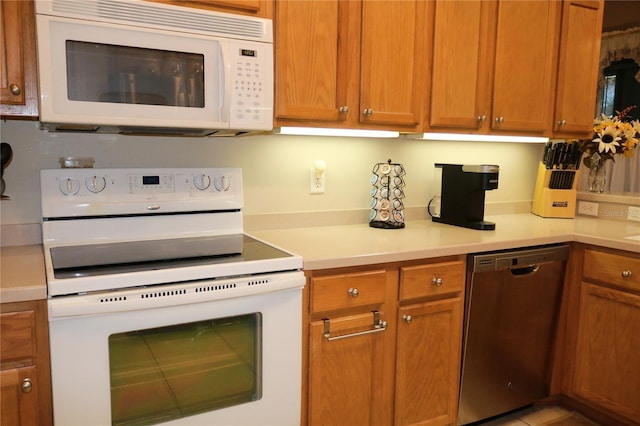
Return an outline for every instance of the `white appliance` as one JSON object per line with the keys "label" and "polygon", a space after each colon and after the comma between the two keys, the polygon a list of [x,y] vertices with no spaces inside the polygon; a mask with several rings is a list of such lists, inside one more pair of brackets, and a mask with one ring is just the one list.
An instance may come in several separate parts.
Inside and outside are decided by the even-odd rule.
{"label": "white appliance", "polygon": [[301,339],[302,291],[305,282],[301,258],[243,233],[242,218],[243,197],[241,169],[85,169],[41,170],[41,192],[45,262],[48,285],[48,306],[54,421],[56,425],[160,424],[201,425],[299,425],[301,394]]}
{"label": "white appliance", "polygon": [[239,132],[271,130],[273,123],[273,32],[271,20],[137,0],[40,0],[35,2],[40,93],[40,120],[48,130],[76,130],[112,133],[158,133],[200,135],[227,135]]}

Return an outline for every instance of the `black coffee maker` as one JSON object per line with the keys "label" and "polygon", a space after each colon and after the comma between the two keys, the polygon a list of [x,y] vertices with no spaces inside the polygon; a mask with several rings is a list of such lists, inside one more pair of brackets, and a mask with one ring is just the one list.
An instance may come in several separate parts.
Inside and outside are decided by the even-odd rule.
{"label": "black coffee maker", "polygon": [[439,216],[432,216],[433,221],[479,230],[495,230],[495,223],[484,220],[485,191],[498,188],[499,165],[469,165],[441,164],[437,163],[434,167],[442,169],[440,212]]}

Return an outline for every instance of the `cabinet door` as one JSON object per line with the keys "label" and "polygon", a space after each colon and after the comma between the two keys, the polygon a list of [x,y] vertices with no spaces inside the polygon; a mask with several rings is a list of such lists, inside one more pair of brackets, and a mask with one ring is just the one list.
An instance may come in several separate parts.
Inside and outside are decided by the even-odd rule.
{"label": "cabinet door", "polygon": [[355,335],[355,333],[372,329],[373,313],[367,313],[330,319],[330,334],[332,338],[336,336],[346,336],[337,340],[329,340],[325,335],[325,324],[323,320],[310,322],[309,375],[309,408],[308,412],[309,424],[327,426],[385,424],[384,405],[382,399],[384,394],[383,371],[383,357],[392,355],[392,348],[387,346],[386,331]]}
{"label": "cabinet door", "polygon": [[459,381],[461,354],[462,316],[461,300],[459,297],[406,306],[399,309],[399,321],[397,335],[395,425],[454,425],[457,421]]}
{"label": "cabinet door", "polygon": [[427,9],[428,3],[421,0],[407,1],[370,1],[364,0],[362,8],[362,52],[360,98],[360,122],[364,124],[385,124],[397,129],[407,126],[416,130],[421,122],[422,108],[424,101],[424,81],[427,75],[426,68]]}
{"label": "cabinet door", "polygon": [[486,41],[490,22],[482,13],[487,11],[486,3],[479,0],[472,1],[453,1],[435,2],[435,12],[431,77],[430,128],[445,127],[476,130],[481,127],[490,111],[487,99],[487,46]]}
{"label": "cabinet door", "polygon": [[359,60],[359,21],[360,1],[327,0],[323,1],[280,1],[275,4],[275,113],[276,126],[280,125],[305,122],[313,124],[338,126],[352,116],[357,116],[357,97],[350,96],[351,91],[355,96],[357,89],[357,72]]}
{"label": "cabinet door", "polygon": [[159,2],[172,4],[187,7],[199,8],[218,11],[228,13],[233,13],[272,19],[273,15],[273,0],[150,0]]}
{"label": "cabinet door", "polygon": [[38,394],[34,388],[36,379],[36,366],[25,367],[6,370],[0,372],[0,378],[1,388],[0,397],[1,405],[0,426],[6,426],[36,425],[40,424],[39,420],[38,401]]}
{"label": "cabinet door", "polygon": [[603,13],[604,6],[602,1],[575,0],[566,0],[563,4],[563,10],[555,110],[554,131],[556,135],[571,136],[584,138],[592,135],[595,110],[601,36]]}
{"label": "cabinet door", "polygon": [[0,43],[2,47],[0,55],[1,70],[0,87],[0,115],[5,116],[28,117],[37,117],[38,113],[37,84],[37,77],[35,53],[35,15],[32,1],[15,1],[3,0],[0,4]]}
{"label": "cabinet door", "polygon": [[492,130],[525,131],[540,133],[551,130],[552,110],[551,96],[553,87],[555,56],[557,45],[557,35],[560,3],[553,0],[543,1],[498,1],[497,24],[495,46],[495,64],[493,84]]}
{"label": "cabinet door", "polygon": [[595,405],[625,416],[631,419],[640,419],[640,365],[637,358],[640,350],[640,296],[583,282],[580,300],[580,310],[577,337],[576,356],[573,387],[576,395],[585,399]]}

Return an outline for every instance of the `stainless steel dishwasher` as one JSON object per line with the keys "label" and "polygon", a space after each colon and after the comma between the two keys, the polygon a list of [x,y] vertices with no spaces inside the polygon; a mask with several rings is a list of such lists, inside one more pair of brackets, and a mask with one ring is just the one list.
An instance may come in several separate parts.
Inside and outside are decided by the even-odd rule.
{"label": "stainless steel dishwasher", "polygon": [[469,255],[465,310],[465,322],[459,414],[459,424],[469,424],[514,410],[531,404],[548,395],[551,360],[556,331],[557,318],[561,300],[565,266],[569,251],[568,245],[534,247],[520,250]]}

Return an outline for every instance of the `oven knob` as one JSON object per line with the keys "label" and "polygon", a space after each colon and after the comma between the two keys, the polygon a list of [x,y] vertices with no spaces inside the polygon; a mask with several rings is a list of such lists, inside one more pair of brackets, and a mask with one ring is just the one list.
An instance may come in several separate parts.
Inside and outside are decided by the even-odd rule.
{"label": "oven knob", "polygon": [[219,176],[221,177],[216,177],[214,180],[214,184],[215,188],[219,191],[228,191],[228,190],[230,186],[230,181],[229,177],[225,176]]}
{"label": "oven knob", "polygon": [[78,193],[80,189],[80,183],[77,179],[67,178],[59,182],[59,188],[61,192],[65,195],[69,196],[70,195],[74,195]]}
{"label": "oven knob", "polygon": [[96,193],[100,192],[104,190],[106,186],[106,181],[104,177],[95,176],[86,177],[85,184],[86,188],[92,193]]}
{"label": "oven knob", "polygon": [[197,190],[205,190],[210,187],[211,180],[209,176],[204,174],[200,174],[193,177],[193,184]]}

